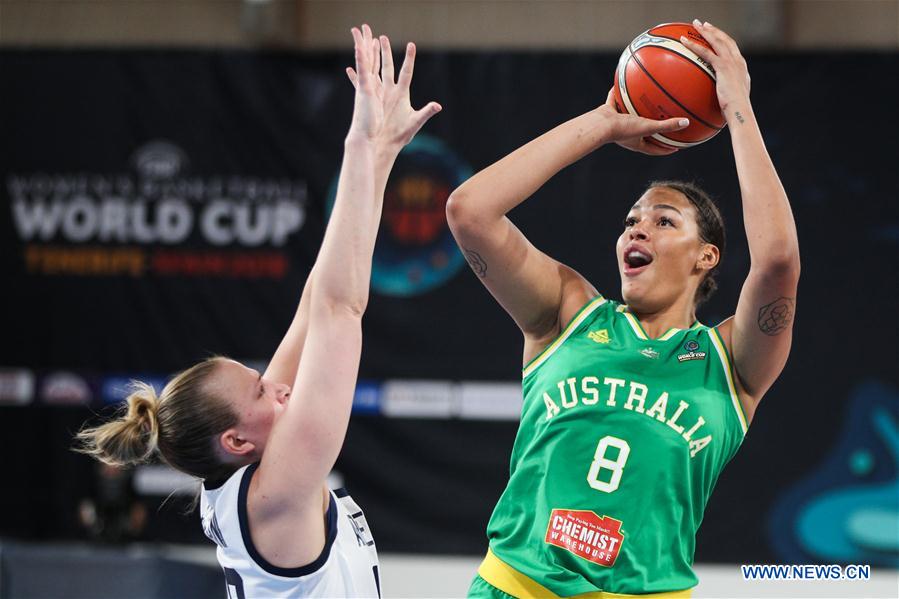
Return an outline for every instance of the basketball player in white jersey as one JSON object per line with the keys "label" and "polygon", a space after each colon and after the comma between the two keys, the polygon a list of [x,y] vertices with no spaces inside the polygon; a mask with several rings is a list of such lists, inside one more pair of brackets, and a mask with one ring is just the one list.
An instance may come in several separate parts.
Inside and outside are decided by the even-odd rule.
{"label": "basketball player in white jersey", "polygon": [[356,90],[353,116],[345,147],[335,203],[319,254],[305,287],[294,319],[264,374],[222,357],[208,359],[175,376],[157,397],[151,386],[137,382],[127,400],[127,412],[117,420],[79,432],[80,450],[112,465],[125,465],[143,462],[157,454],[173,467],[202,479],[201,512],[204,531],[217,545],[217,556],[224,570],[229,597],[377,597],[381,594],[375,545],[361,509],[343,492],[329,492],[325,482],[343,443],[350,415],[361,350],[361,319],[367,304],[372,256],[389,172],[400,150],[441,107],[433,101],[417,112],[410,105],[409,93],[416,47],[409,43],[397,81],[388,38],[375,39],[367,24],[360,30],[353,27],[356,67],[346,71]]}

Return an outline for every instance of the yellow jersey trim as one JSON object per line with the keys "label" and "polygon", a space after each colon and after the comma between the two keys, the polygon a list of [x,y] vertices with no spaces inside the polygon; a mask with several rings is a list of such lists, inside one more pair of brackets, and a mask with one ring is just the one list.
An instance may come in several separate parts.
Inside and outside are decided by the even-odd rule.
{"label": "yellow jersey trim", "polygon": [[738,417],[742,431],[745,435],[748,429],[746,418],[738,396],[733,378],[733,372],[732,365],[725,346],[718,332],[715,328],[709,328],[708,331],[709,336],[719,355],[727,382],[733,405]]}
{"label": "yellow jersey trim", "polygon": [[676,334],[677,333],[682,331],[682,329],[674,328],[673,328],[657,339],[659,341],[666,341]]}
{"label": "yellow jersey trim", "polygon": [[[519,572],[504,562],[488,548],[487,554],[478,569],[478,574],[488,583],[503,592],[520,599],[559,599],[559,596],[529,577]],[[630,599],[634,598],[647,599],[691,599],[691,589],[679,591],[643,594],[638,595],[614,593],[602,591],[594,591],[571,596],[574,599]]]}
{"label": "yellow jersey trim", "polygon": [[675,335],[685,330],[692,330],[702,325],[697,321],[692,326],[687,329],[683,329],[672,327],[659,337],[654,339],[650,338],[646,333],[638,319],[628,311],[626,304],[622,304],[616,310],[624,315],[636,335],[640,339],[650,341],[665,341],[669,340]]}
{"label": "yellow jersey trim", "polygon": [[564,330],[555,340],[533,359],[523,368],[523,379],[531,373],[550,357],[575,329],[593,310],[606,302],[606,300],[602,295],[598,295],[581,309],[569,323]]}
{"label": "yellow jersey trim", "polygon": [[625,310],[620,311],[626,318],[633,330],[637,337],[644,340],[650,340],[646,334],[643,330],[639,322],[634,315]]}

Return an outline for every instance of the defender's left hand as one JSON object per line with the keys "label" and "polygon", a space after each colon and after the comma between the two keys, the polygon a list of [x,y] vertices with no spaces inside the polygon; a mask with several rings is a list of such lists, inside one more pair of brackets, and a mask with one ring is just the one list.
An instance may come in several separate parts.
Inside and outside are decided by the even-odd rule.
{"label": "defender's left hand", "polygon": [[716,74],[717,82],[716,88],[719,104],[726,119],[730,121],[733,111],[727,109],[735,105],[749,102],[750,84],[750,78],[746,62],[734,40],[721,30],[707,22],[702,23],[698,20],[693,20],[693,26],[712,47],[714,52],[682,36],[680,40],[685,46],[711,65]]}

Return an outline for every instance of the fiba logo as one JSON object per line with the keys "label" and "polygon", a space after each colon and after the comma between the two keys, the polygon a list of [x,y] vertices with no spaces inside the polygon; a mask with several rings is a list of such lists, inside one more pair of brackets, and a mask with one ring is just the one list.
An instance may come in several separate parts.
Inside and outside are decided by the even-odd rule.
{"label": "fiba logo", "polygon": [[[446,221],[445,211],[449,193],[472,175],[472,170],[452,149],[436,138],[419,133],[401,153],[397,159],[385,192],[382,220],[372,265],[372,288],[382,294],[403,297],[421,294],[442,285],[461,269],[465,262],[455,243]],[[329,214],[336,194],[336,175],[329,194],[328,209]]]}
{"label": "fiba logo", "polygon": [[141,177],[148,179],[170,179],[176,177],[186,164],[187,160],[185,153],[175,145],[167,141],[157,140],[148,143],[136,150],[132,158],[132,163]]}

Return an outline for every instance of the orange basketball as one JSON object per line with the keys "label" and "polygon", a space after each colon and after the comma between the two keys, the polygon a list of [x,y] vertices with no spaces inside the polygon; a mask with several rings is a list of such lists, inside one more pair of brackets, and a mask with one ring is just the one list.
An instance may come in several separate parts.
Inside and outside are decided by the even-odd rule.
{"label": "orange basketball", "polygon": [[715,136],[726,124],[717,99],[715,73],[709,65],[679,41],[681,35],[710,49],[712,48],[691,25],[686,23],[669,23],[656,26],[636,37],[622,53],[616,71],[614,85],[614,96],[617,110],[651,119],[660,120],[675,117],[688,117],[691,125],[684,130],[663,134],[656,134],[647,140],[663,147],[684,148],[700,144]]}

